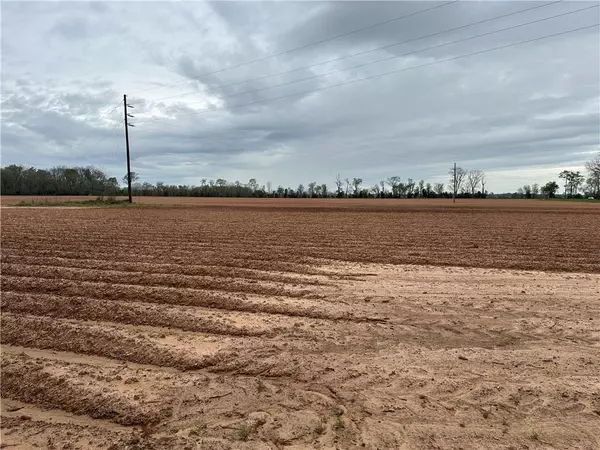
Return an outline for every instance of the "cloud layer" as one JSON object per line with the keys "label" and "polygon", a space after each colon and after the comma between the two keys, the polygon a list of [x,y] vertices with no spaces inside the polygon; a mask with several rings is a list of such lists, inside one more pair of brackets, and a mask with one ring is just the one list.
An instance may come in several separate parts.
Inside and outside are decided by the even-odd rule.
{"label": "cloud layer", "polygon": [[[14,163],[44,167],[65,164],[92,164],[119,178],[125,173],[122,107],[114,108],[127,92],[136,124],[131,130],[132,165],[144,181],[199,184],[202,178],[248,181],[294,186],[314,180],[332,185],[337,173],[345,177],[362,177],[368,186],[393,175],[444,182],[452,162],[487,171],[490,191],[515,190],[518,185],[555,179],[562,168],[580,168],[600,144],[600,43],[598,27],[470,56],[465,55],[599,23],[598,7],[471,39],[466,38],[593,6],[598,3],[567,1],[554,4],[518,1],[464,2],[447,4],[432,2],[223,2],[208,3],[128,2],[82,3],[2,2],[2,165]],[[345,33],[430,8],[435,9],[354,33]],[[449,32],[442,31],[527,9],[531,10]]]}

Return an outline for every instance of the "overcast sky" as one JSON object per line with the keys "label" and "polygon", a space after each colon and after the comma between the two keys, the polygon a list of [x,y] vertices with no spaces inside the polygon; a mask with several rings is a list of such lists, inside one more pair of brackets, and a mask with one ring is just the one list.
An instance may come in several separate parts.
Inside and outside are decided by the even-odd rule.
{"label": "overcast sky", "polygon": [[[513,191],[522,184],[554,180],[562,169],[580,169],[600,145],[600,41],[597,27],[462,58],[468,54],[599,23],[598,2],[567,1],[550,4],[546,2],[505,1],[413,2],[90,2],[1,2],[2,48],[2,166],[14,163],[39,167],[58,165],[94,165],[121,179],[125,172],[122,104],[113,110],[127,92],[135,126],[130,132],[132,167],[144,181],[199,185],[202,178],[245,182],[254,177],[262,184],[293,186],[315,180],[333,188],[336,175],[362,178],[367,186],[393,175],[444,183],[453,160],[461,166],[486,171],[489,191]],[[594,8],[460,42],[450,42],[588,7]],[[447,32],[443,31],[526,9],[530,11]],[[387,24],[349,33],[388,20]],[[432,10],[391,21],[427,8]]]}

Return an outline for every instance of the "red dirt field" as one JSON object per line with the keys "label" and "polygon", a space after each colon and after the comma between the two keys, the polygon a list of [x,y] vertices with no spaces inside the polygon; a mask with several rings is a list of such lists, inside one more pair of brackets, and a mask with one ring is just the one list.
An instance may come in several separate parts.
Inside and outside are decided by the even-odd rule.
{"label": "red dirt field", "polygon": [[[457,203],[452,203],[451,199],[308,199],[272,198],[268,199],[252,198],[217,198],[195,197],[158,197],[140,196],[133,198],[134,203],[153,205],[158,205],[218,207],[287,208],[300,208],[321,209],[328,208],[339,209],[394,210],[412,208],[435,207],[467,209],[472,208],[531,209],[600,209],[600,202],[590,201],[571,201],[532,199],[457,199]],[[73,196],[0,196],[0,204],[7,206],[24,201],[35,201],[51,203],[74,202],[92,200],[97,197]],[[127,200],[127,197],[118,197],[117,200]]]}
{"label": "red dirt field", "polygon": [[600,205],[591,203],[496,200],[429,201],[357,200],[166,199],[186,206],[123,208],[1,208],[2,446],[20,448],[187,449],[476,449],[597,449],[600,442]]}

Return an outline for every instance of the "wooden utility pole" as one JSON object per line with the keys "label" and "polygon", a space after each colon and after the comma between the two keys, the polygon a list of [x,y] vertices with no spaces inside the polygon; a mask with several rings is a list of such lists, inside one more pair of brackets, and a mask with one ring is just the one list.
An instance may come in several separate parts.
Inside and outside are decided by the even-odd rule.
{"label": "wooden utility pole", "polygon": [[456,166],[456,162],[454,162],[453,169],[453,203],[455,203],[457,187],[457,175],[456,170],[457,170]]}
{"label": "wooden utility pole", "polygon": [[128,193],[128,200],[131,205],[132,202],[131,176],[130,159],[130,154],[129,141],[128,130],[129,124],[128,126],[127,99],[125,93],[123,97],[124,111],[124,119],[125,133],[126,147],[127,169]]}

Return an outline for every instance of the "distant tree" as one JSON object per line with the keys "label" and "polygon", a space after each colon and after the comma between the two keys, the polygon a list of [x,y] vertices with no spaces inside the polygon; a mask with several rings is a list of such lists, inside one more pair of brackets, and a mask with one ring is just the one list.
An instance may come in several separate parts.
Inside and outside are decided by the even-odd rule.
{"label": "distant tree", "polygon": [[[139,181],[139,176],[136,172],[132,171],[130,172],[131,176],[131,183],[133,184]],[[122,181],[123,185],[127,186],[128,184],[128,179],[127,174],[125,174],[122,179]]]}
{"label": "distant tree", "polygon": [[415,184],[415,183],[412,178],[408,178],[406,183],[403,185],[403,189],[404,195],[408,198],[412,197],[414,196],[414,192],[413,192]]}
{"label": "distant tree", "polygon": [[425,195],[423,195],[425,188],[425,182],[424,180],[420,180],[418,184],[418,196],[422,198]]}
{"label": "distant tree", "polygon": [[345,197],[348,198],[350,193],[350,188],[351,184],[349,179],[347,177],[345,180],[346,187],[345,192]]}
{"label": "distant tree", "polygon": [[380,183],[375,183],[369,190],[371,195],[376,198],[379,198],[381,193],[381,188],[379,184]]}
{"label": "distant tree", "polygon": [[255,192],[259,187],[257,180],[253,178],[252,178],[248,181],[247,186],[252,192]]}
{"label": "distant tree", "polygon": [[444,183],[435,183],[433,189],[435,193],[439,196],[442,196],[444,192]]}
{"label": "distant tree", "polygon": [[532,189],[530,185],[524,185],[522,189],[523,192],[525,197],[529,199],[530,198],[532,197]]}
{"label": "distant tree", "polygon": [[600,153],[590,161],[586,162],[585,166],[588,172],[588,177],[586,181],[586,195],[591,196],[595,198],[600,199]]}
{"label": "distant tree", "polygon": [[296,192],[297,192],[297,197],[303,197],[305,194],[305,189],[303,185],[304,184],[299,184],[299,185]]}
{"label": "distant tree", "polygon": [[315,189],[317,185],[318,184],[314,181],[309,183],[308,184],[308,196],[311,198],[315,197]]}
{"label": "distant tree", "polygon": [[449,170],[450,178],[450,189],[452,189],[452,192],[455,198],[461,190],[463,186],[467,172],[466,170],[458,166],[455,171],[453,167]]}
{"label": "distant tree", "polygon": [[328,197],[327,185],[324,183],[322,184],[321,185],[321,196],[325,198]]}
{"label": "distant tree", "polygon": [[542,194],[546,198],[554,198],[559,188],[558,183],[557,185],[556,181],[553,181],[546,183],[540,190]]}
{"label": "distant tree", "polygon": [[360,178],[353,178],[352,184],[353,188],[353,193],[354,197],[359,197],[360,195],[360,187],[363,182],[364,181]]}
{"label": "distant tree", "polygon": [[487,193],[485,189],[486,181],[486,177],[484,172],[482,172],[481,175],[481,197],[485,198],[487,195]]}
{"label": "distant tree", "polygon": [[535,184],[531,185],[531,194],[533,198],[537,198],[540,192],[540,188],[538,184],[537,183],[533,183]]}
{"label": "distant tree", "polygon": [[336,196],[339,198],[343,197],[343,191],[342,186],[343,188],[343,182],[341,179],[339,174],[337,174],[335,183],[336,185]]}
{"label": "distant tree", "polygon": [[399,187],[401,183],[401,178],[398,176],[392,176],[387,179],[387,183],[388,183],[391,189],[392,193],[392,197],[396,198],[400,197],[400,192]]}
{"label": "distant tree", "polygon": [[386,196],[386,183],[383,179],[381,182],[380,180],[380,194],[381,198],[387,197]]}
{"label": "distant tree", "polygon": [[480,170],[469,170],[466,174],[466,182],[467,186],[472,197],[474,197],[477,190],[484,177],[484,173]]}
{"label": "distant tree", "polygon": [[585,177],[578,171],[572,171],[564,170],[559,174],[559,178],[565,179],[565,197],[572,197],[577,194],[583,184]]}

